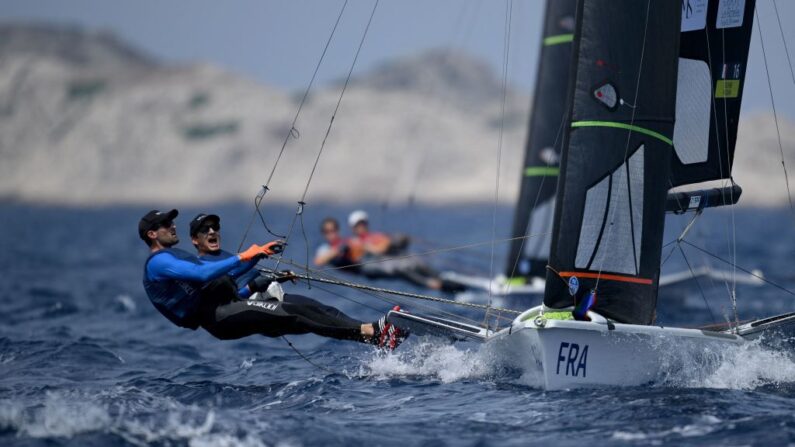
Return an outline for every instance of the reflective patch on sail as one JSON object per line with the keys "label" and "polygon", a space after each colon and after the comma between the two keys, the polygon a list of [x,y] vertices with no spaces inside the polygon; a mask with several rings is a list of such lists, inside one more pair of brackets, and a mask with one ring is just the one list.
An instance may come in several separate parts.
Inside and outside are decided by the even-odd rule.
{"label": "reflective patch on sail", "polygon": [[643,222],[644,174],[644,152],[645,148],[642,144],[629,159],[628,164],[632,213],[632,222],[634,241],[636,272],[640,271],[639,267],[640,263]]}
{"label": "reflective patch on sail", "polygon": [[609,175],[587,191],[583,218],[575,263],[576,268],[638,275],[642,232],[643,196],[644,147],[640,146],[628,160]]}
{"label": "reflective patch on sail", "polygon": [[676,109],[676,118],[673,138],[676,155],[683,164],[702,163],[708,161],[712,83],[709,68],[706,62],[699,60],[680,58],[679,63]]}
{"label": "reflective patch on sail", "polygon": [[615,88],[612,84],[607,83],[600,86],[595,89],[593,93],[594,98],[601,103],[609,108],[607,109],[613,110],[617,107],[618,103],[618,94]]}
{"label": "reflective patch on sail", "polygon": [[607,202],[610,189],[610,180],[611,176],[608,176],[589,189],[586,194],[585,207],[581,224],[581,228],[575,264],[577,268],[587,268],[589,264],[598,241],[603,225],[607,208]]}
{"label": "reflective patch on sail", "polygon": [[548,260],[551,246],[553,221],[554,217],[555,199],[554,196],[534,207],[525,235],[529,236],[525,241],[524,257],[539,260]]}

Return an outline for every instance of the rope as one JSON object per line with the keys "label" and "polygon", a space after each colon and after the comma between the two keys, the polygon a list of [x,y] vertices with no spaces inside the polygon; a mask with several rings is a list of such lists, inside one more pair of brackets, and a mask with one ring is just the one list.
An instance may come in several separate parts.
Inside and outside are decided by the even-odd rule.
{"label": "rope", "polygon": [[795,296],[795,292],[780,285],[766,278],[736,264],[689,242],[686,240],[682,240],[682,242],[690,246],[715,259],[725,263],[738,269],[762,281],[787,293],[791,295]]}
{"label": "rope", "polygon": [[288,243],[296,222],[306,204],[306,199],[313,177],[315,173],[337,114],[340,108],[342,100],[347,89],[362,48],[365,41],[380,0],[376,0],[371,12],[366,26],[362,35],[356,52],[353,60],[350,66],[346,79],[331,117],[326,131],[311,171],[300,200],[298,209],[295,215],[294,215],[285,239],[285,244]]}
{"label": "rope", "polygon": [[795,214],[795,207],[793,204],[788,178],[788,174],[785,162],[784,155],[776,109],[774,97],[772,90],[772,85],[769,72],[763,35],[761,31],[761,26],[758,12],[755,6],[755,16],[759,33],[766,75],[773,112],[775,125],[777,134],[781,157],[781,161],[784,172],[790,209]]}
{"label": "rope", "polygon": [[286,337],[287,336],[282,335],[281,337],[296,354],[305,361],[309,364],[320,370],[325,371],[332,374],[338,374],[338,373],[328,368],[318,364],[313,361],[297,349]]}
{"label": "rope", "polygon": [[[454,319],[458,319],[466,321],[476,325],[481,323],[480,321],[455,313],[447,311],[418,302],[414,302],[412,305],[418,307],[431,314]],[[391,291],[381,292],[370,290],[354,289],[363,294],[382,301],[391,305],[406,305],[402,302],[392,297]],[[317,275],[321,275],[325,279],[333,281],[341,281],[339,278],[326,274],[321,271],[314,270],[310,270],[305,273],[316,275],[312,278],[317,280]],[[281,259],[285,264],[290,265],[299,269],[304,269],[304,266],[287,259]],[[511,320],[514,318],[497,315],[493,318],[507,320]],[[334,295],[345,298],[354,303],[361,304],[361,303],[332,292]],[[365,306],[377,311],[381,311],[369,306]],[[314,287],[320,288],[316,283]],[[321,288],[321,290],[329,290]],[[455,300],[454,303],[459,303]]]}
{"label": "rope", "polygon": [[492,302],[492,284],[494,280],[494,257],[497,220],[497,212],[499,197],[500,176],[503,144],[505,113],[505,109],[507,98],[507,85],[509,61],[511,28],[513,1],[507,0],[505,12],[504,39],[502,86],[502,96],[500,126],[497,148],[497,156],[495,186],[495,191],[492,218],[492,240],[490,257],[489,278],[488,303],[484,317],[484,323],[487,322]]}
{"label": "rope", "polygon": [[687,266],[690,271],[691,275],[695,281],[700,293],[703,300],[704,300],[705,306],[709,312],[713,323],[717,324],[717,322],[707,299],[703,289],[683,249],[682,248],[680,243],[676,243],[676,247],[678,247]]}
{"label": "rope", "polygon": [[779,14],[777,6],[777,1],[773,0],[772,2],[775,10],[775,14],[777,19],[779,28],[785,51],[793,82],[795,85],[795,69],[793,69],[793,65],[791,59],[786,39],[785,38],[782,25]]}
{"label": "rope", "polygon": [[[489,308],[489,306],[480,304],[464,302],[426,295],[400,291],[366,285],[352,282],[314,277],[313,281],[332,285],[336,285],[356,289],[393,295],[445,304],[484,310]],[[492,307],[492,309],[502,312],[518,315],[520,311],[504,308]],[[309,279],[309,275],[295,274],[296,278],[301,279]],[[274,270],[261,269],[262,272],[273,274]],[[284,263],[290,263],[286,259]]]}
{"label": "rope", "polygon": [[322,63],[348,3],[348,0],[345,0],[326,43],[302,98],[292,122],[289,130],[285,138],[279,153],[266,182],[255,198],[255,211],[253,212],[237,250],[240,251],[247,237],[256,215],[258,214],[266,230],[269,233],[279,238],[284,237],[275,234],[269,228],[260,210],[260,203],[269,189],[269,185],[273,177],[290,138],[299,138],[300,134],[296,128],[296,124],[302,109],[308,97]]}
{"label": "rope", "polygon": [[502,239],[485,241],[457,246],[432,250],[412,254],[390,257],[382,257],[373,260],[337,267],[328,267],[314,271],[321,272],[339,270],[368,265],[391,261],[411,258],[441,253],[457,251],[490,244],[508,242],[520,239],[529,239],[535,237],[548,236],[550,232],[530,235],[507,238]]}

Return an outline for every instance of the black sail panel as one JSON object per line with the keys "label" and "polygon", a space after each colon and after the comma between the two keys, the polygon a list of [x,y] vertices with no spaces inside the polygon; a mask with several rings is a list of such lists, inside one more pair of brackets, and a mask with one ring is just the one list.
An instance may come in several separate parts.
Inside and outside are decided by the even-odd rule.
{"label": "black sail panel", "polygon": [[575,18],[576,0],[547,0],[543,36],[525,152],[520,192],[514,218],[512,242],[506,266],[506,277],[544,277],[549,252],[561,147],[565,116]]}
{"label": "black sail panel", "polygon": [[549,307],[564,308],[572,305],[592,290],[596,291],[597,301],[593,310],[618,321],[636,324],[648,324],[654,321],[666,200],[672,153],[680,27],[680,3],[668,0],[579,0],[574,55],[576,62],[569,101],[571,105],[568,129],[564,138],[552,243],[544,302]]}
{"label": "black sail panel", "polygon": [[671,186],[676,186],[726,178],[731,176],[740,110],[756,1],[682,0],[682,14],[679,70],[678,75],[677,119],[674,133],[675,155],[672,160]]}

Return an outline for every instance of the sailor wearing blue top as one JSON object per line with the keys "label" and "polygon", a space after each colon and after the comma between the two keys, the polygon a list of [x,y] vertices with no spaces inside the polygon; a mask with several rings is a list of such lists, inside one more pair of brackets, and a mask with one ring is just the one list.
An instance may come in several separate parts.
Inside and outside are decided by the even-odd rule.
{"label": "sailor wearing blue top", "polygon": [[[377,322],[368,324],[354,320],[337,310],[300,295],[286,295],[280,300],[267,295],[264,299],[240,300],[256,292],[264,292],[285,278],[261,277],[253,268],[260,259],[281,252],[284,246],[282,241],[275,241],[262,245],[253,245],[243,252],[236,254],[220,253],[220,233],[206,239],[210,246],[217,244],[216,258],[202,260],[197,256],[174,247],[179,241],[173,220],[179,215],[177,209],[166,212],[152,210],[139,220],[139,237],[149,246],[150,254],[144,265],[143,287],[157,310],[176,325],[194,330],[201,327],[218,339],[235,339],[255,334],[273,337],[289,334],[315,333],[324,336],[373,344],[383,348],[394,349],[408,334],[381,319]],[[220,219],[216,216],[208,216],[215,219],[202,219],[195,232],[205,234],[220,231]],[[246,273],[258,276],[246,283]],[[243,285],[239,288],[234,279],[240,280]]]}

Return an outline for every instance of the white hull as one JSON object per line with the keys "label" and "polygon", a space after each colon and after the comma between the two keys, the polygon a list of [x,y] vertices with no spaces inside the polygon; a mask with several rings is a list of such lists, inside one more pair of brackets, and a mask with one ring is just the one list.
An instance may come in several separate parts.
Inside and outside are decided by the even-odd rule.
{"label": "white hull", "polygon": [[710,358],[727,347],[748,343],[742,337],[726,333],[687,329],[609,323],[598,315],[592,314],[592,322],[568,320],[548,320],[538,317],[541,306],[523,313],[507,328],[488,338],[485,343],[508,365],[519,368],[528,376],[540,378],[538,385],[550,390],[580,387],[609,386],[637,386],[657,381],[683,360],[691,364],[681,366],[707,368],[712,364],[716,367],[720,362],[710,362]]}

